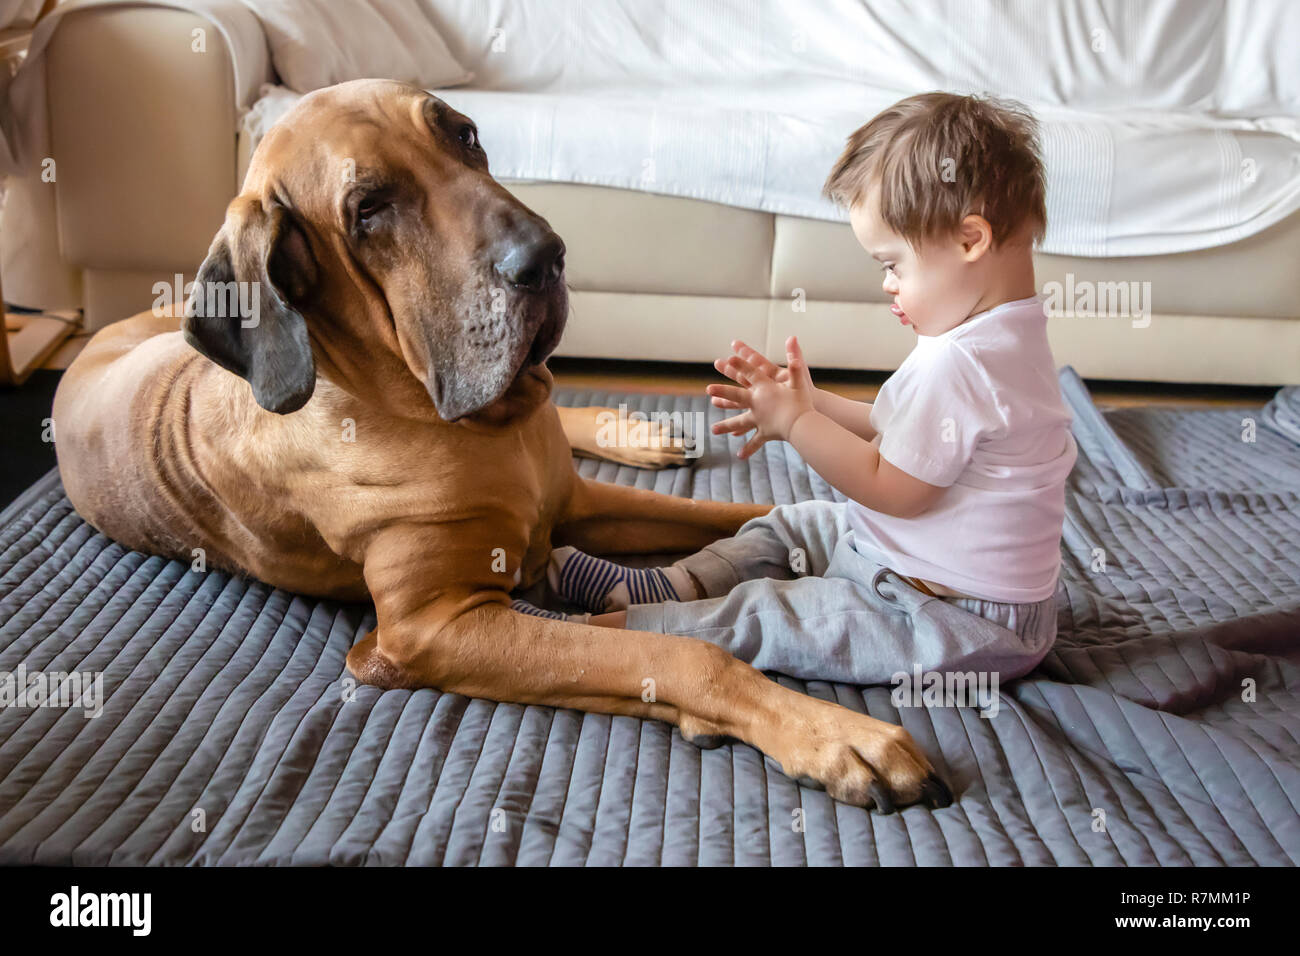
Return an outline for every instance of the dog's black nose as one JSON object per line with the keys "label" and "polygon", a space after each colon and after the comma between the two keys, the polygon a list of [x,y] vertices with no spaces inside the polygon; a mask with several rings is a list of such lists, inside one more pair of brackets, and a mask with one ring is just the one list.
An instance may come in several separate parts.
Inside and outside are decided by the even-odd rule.
{"label": "dog's black nose", "polygon": [[516,231],[505,244],[501,254],[494,263],[495,271],[511,285],[531,291],[540,291],[563,275],[564,265],[565,245],[558,235],[543,223],[531,222]]}

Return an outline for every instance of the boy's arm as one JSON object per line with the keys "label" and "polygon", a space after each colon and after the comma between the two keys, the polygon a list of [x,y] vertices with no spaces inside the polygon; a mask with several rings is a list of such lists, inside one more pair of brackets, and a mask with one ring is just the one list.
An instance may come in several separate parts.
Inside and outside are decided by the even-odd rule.
{"label": "boy's arm", "polygon": [[877,433],[870,423],[871,403],[855,401],[817,387],[814,396],[814,407],[819,412],[856,436],[867,441],[877,438]]}
{"label": "boy's arm", "polygon": [[923,513],[936,503],[946,489],[923,481],[898,468],[879,455],[877,440],[865,441],[814,407],[800,414],[789,429],[788,441],[811,468],[830,484],[851,499],[875,511],[901,518],[913,518]]}
{"label": "boy's arm", "polygon": [[877,442],[858,436],[816,408],[814,387],[795,337],[787,341],[788,369],[783,381],[775,380],[765,369],[737,355],[717,365],[742,387],[710,386],[710,393],[746,411],[713,426],[714,433],[744,434],[756,430],[739,453],[743,459],[750,456],[769,440],[785,440],[792,444],[806,462],[837,490],[870,509],[898,517],[916,517],[934,504],[946,489],[925,482],[896,467],[879,455]]}

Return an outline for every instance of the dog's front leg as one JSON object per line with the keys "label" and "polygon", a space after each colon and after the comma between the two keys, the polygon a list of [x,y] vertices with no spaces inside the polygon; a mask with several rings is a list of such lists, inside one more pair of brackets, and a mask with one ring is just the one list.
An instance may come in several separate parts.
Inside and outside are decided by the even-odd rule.
{"label": "dog's front leg", "polygon": [[686,465],[689,461],[682,438],[670,435],[661,423],[653,421],[641,422],[635,430],[634,441],[604,440],[603,435],[619,435],[617,424],[620,410],[597,406],[568,407],[556,406],[560,421],[571,450],[580,457],[593,458],[646,469],[660,469]]}
{"label": "dog's front leg", "polygon": [[694,639],[552,621],[515,613],[505,605],[506,595],[452,589],[396,618],[385,611],[381,598],[379,626],[348,653],[348,668],[362,681],[388,687],[430,687],[488,699],[659,719],[679,726],[686,739],[705,745],[730,736],[748,742],[776,760],[785,774],[824,787],[833,797],[847,803],[886,810],[922,800],[933,806],[946,806],[952,798],[912,739],[901,727],[786,689],[712,644]]}
{"label": "dog's front leg", "polygon": [[588,552],[607,555],[626,554],[674,553],[698,550],[720,538],[732,535],[745,521],[767,513],[772,506],[763,504],[731,503],[690,499],[576,477],[574,488],[564,512],[552,533],[555,545],[572,545]]}

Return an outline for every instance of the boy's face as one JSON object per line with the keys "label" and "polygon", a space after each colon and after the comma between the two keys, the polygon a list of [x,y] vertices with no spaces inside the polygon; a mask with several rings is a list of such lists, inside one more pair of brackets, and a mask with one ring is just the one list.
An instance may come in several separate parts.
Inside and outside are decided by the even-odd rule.
{"label": "boy's face", "polygon": [[977,276],[959,238],[936,238],[927,241],[919,251],[891,230],[880,216],[879,186],[873,186],[861,202],[850,209],[850,221],[857,240],[867,253],[880,262],[883,273],[882,289],[894,299],[892,309],[903,324],[912,326],[919,335],[937,336],[959,325],[969,317],[980,298]]}

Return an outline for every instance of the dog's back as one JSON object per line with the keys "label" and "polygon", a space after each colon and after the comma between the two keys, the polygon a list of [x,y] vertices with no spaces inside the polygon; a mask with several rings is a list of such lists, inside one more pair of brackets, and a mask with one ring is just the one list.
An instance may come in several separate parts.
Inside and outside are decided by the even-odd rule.
{"label": "dog's back", "polygon": [[[79,514],[104,534],[133,549],[256,577],[302,592],[361,598],[365,592],[359,567],[336,556],[305,520],[278,507],[260,483],[243,481],[242,450],[266,425],[284,427],[285,419],[257,409],[244,382],[212,364],[184,341],[178,316],[144,313],[110,326],[96,334],[66,372],[56,393],[53,413],[56,452],[64,489]],[[292,539],[297,560],[286,565],[276,554],[285,539]]]}
{"label": "dog's back", "polygon": [[79,513],[103,533],[135,549],[179,557],[184,540],[195,541],[182,516],[168,514],[165,500],[159,501],[161,482],[157,471],[166,467],[159,445],[169,444],[161,407],[180,379],[183,385],[188,365],[200,357],[187,347],[179,331],[179,318],[145,313],[107,327],[95,335],[65,373],[56,392],[53,413],[56,451],[64,489]]}

